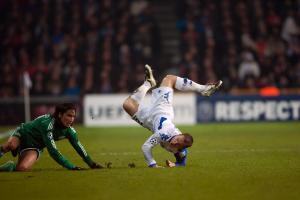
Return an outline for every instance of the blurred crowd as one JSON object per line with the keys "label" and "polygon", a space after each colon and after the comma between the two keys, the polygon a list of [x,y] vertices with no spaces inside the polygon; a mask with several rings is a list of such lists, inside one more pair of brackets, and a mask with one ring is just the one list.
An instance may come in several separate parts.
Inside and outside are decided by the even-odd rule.
{"label": "blurred crowd", "polygon": [[[158,67],[161,56],[160,33],[152,12],[152,6],[153,2],[144,0],[25,0],[5,0],[0,2],[0,97],[12,97],[22,95],[22,73],[27,70],[33,82],[31,90],[31,95],[71,95],[75,96],[90,93],[113,93],[130,92],[144,80],[144,64],[148,63]],[[176,25],[180,33],[180,55],[176,55],[179,59],[170,66],[180,75],[202,83],[215,81],[219,79],[224,80],[224,90],[229,91],[236,88],[258,88],[266,86],[275,86],[279,88],[291,88],[300,87],[300,0],[294,0],[200,0],[178,0],[173,2],[178,19]]]}
{"label": "blurred crowd", "polygon": [[220,1],[216,0],[177,0],[177,10],[178,20],[176,25],[181,34],[181,58],[177,68],[182,76],[188,76],[195,80],[206,82],[213,82],[219,79],[223,79],[226,92],[236,88],[260,88],[270,86],[274,86],[278,88],[293,88],[300,87],[300,0],[224,0]]}
{"label": "blurred crowd", "polygon": [[144,63],[154,63],[159,55],[159,36],[156,23],[151,14],[151,8],[148,2],[143,0],[136,1],[124,0],[104,0],[100,1],[94,0],[7,0],[0,2],[0,62],[1,66],[0,91],[0,97],[10,97],[22,95],[22,73],[27,70],[32,80],[32,87],[30,91],[32,95],[71,95],[75,96],[90,93],[100,93],[127,92],[132,90],[131,86],[144,79]]}

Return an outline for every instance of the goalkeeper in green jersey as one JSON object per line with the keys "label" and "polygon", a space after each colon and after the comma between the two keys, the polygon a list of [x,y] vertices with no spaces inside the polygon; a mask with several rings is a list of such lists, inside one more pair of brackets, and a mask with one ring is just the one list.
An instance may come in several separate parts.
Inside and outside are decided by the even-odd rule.
{"label": "goalkeeper in green jersey", "polygon": [[80,170],[81,168],[76,166],[66,159],[59,151],[56,146],[55,141],[67,138],[73,147],[77,152],[89,166],[92,169],[102,168],[102,166],[92,160],[78,139],[76,131],[72,126],[76,115],[76,108],[74,104],[69,103],[65,103],[57,106],[53,115],[46,114],[38,117],[32,121],[27,123],[24,123],[14,131],[7,141],[7,142],[0,146],[0,157],[5,153],[11,151],[14,156],[19,155],[16,165],[14,162],[10,161],[0,166],[0,171],[26,171],[30,170],[39,157],[42,150],[46,147],[51,157],[62,166],[71,170]]}

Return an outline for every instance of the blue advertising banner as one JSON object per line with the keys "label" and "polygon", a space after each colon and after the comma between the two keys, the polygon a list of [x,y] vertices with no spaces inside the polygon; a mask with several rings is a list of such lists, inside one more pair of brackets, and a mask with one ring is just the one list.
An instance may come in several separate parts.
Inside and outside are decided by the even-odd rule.
{"label": "blue advertising banner", "polygon": [[300,121],[300,95],[279,96],[275,97],[249,96],[231,96],[227,95],[225,96],[213,96],[208,98],[200,96],[197,97],[197,122],[228,122],[263,121]]}

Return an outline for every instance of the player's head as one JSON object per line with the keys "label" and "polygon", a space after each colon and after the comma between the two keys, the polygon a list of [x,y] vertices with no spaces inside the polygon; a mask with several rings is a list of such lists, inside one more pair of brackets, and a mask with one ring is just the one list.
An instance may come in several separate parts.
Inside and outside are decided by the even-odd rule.
{"label": "player's head", "polygon": [[55,119],[58,123],[64,127],[70,127],[73,123],[75,119],[76,113],[76,106],[72,103],[62,103],[64,104],[60,104],[55,107],[55,111],[53,115]]}
{"label": "player's head", "polygon": [[182,149],[187,148],[192,146],[193,142],[193,137],[191,135],[187,133],[182,133],[184,134],[177,135],[171,139],[170,144],[178,149]]}

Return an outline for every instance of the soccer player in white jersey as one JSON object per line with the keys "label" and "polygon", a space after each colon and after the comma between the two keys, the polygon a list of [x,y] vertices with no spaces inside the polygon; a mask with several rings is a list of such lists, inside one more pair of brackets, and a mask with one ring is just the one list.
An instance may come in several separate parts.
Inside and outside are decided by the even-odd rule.
{"label": "soccer player in white jersey", "polygon": [[146,64],[145,68],[146,74],[144,83],[130,96],[124,101],[123,106],[124,110],[137,122],[142,126],[153,132],[153,133],[146,141],[143,145],[142,148],[143,153],[149,167],[160,167],[153,158],[152,153],[152,148],[159,144],[165,149],[173,153],[176,159],[175,163],[167,159],[166,163],[168,167],[182,166],[186,166],[187,148],[192,146],[193,142],[193,137],[187,133],[183,133],[173,125],[174,114],[172,102],[173,102],[173,92],[174,88],[181,91],[195,91],[205,96],[209,96],[215,92],[222,84],[222,81],[212,84],[201,85],[188,79],[172,75],[168,75],[164,77],[159,87],[152,90],[151,105],[147,107],[141,105],[142,102],[147,92],[156,86],[156,82],[153,76],[152,70],[150,66]]}

